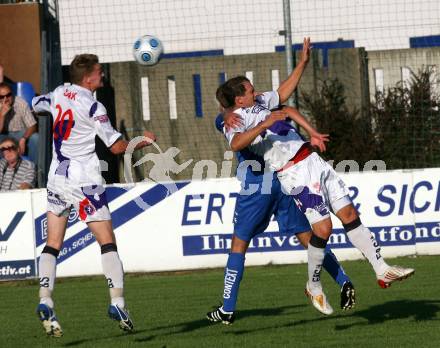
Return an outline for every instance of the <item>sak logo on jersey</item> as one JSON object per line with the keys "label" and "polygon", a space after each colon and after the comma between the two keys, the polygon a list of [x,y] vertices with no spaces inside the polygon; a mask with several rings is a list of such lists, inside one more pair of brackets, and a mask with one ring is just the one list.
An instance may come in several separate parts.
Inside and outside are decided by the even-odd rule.
{"label": "sak logo on jersey", "polygon": [[73,92],[68,90],[67,88],[66,90],[65,90],[63,95],[71,100],[76,100],[76,98],[77,92]]}

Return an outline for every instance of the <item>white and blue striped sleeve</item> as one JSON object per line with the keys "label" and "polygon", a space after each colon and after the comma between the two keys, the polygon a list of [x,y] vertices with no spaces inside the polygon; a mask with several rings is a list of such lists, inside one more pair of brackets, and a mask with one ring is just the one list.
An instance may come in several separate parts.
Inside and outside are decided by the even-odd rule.
{"label": "white and blue striped sleeve", "polygon": [[104,142],[107,147],[111,147],[114,143],[122,137],[121,133],[115,130],[111,124],[107,114],[106,108],[100,102],[96,102],[91,105],[89,112],[89,116],[92,120],[96,133],[100,139]]}
{"label": "white and blue striped sleeve", "polygon": [[32,108],[34,112],[39,113],[46,112],[50,112],[51,110],[50,109],[52,97],[52,92],[49,93],[44,95],[37,96],[32,99]]}

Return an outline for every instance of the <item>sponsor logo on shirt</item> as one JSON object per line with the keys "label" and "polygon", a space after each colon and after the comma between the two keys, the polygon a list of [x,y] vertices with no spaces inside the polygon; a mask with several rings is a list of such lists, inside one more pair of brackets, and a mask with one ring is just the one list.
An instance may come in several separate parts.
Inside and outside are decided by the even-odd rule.
{"label": "sponsor logo on shirt", "polygon": [[66,206],[66,202],[62,201],[58,194],[51,192],[53,191],[47,190],[47,198],[48,202],[53,204],[58,205],[65,207]]}
{"label": "sponsor logo on shirt", "polygon": [[102,115],[98,116],[95,116],[93,117],[94,121],[99,121],[101,123],[105,123],[109,121],[108,116],[106,115]]}
{"label": "sponsor logo on shirt", "polygon": [[251,110],[252,113],[258,113],[263,110],[268,110],[267,108],[262,105],[258,104],[257,104],[253,106]]}

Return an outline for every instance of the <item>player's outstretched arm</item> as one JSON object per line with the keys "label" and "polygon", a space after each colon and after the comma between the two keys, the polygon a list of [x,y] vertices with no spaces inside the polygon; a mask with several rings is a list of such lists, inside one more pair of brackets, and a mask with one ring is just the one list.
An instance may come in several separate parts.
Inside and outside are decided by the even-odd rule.
{"label": "player's outstretched arm", "polygon": [[323,153],[326,149],[325,141],[326,142],[330,141],[328,140],[329,134],[322,134],[317,131],[309,122],[303,115],[301,115],[297,109],[289,106],[283,106],[282,109],[288,116],[288,117],[294,121],[300,126],[306,130],[310,137],[310,141],[313,146],[317,146]]}
{"label": "player's outstretched arm", "polygon": [[251,144],[258,135],[267,129],[271,126],[276,122],[281,120],[285,120],[287,118],[287,114],[282,110],[278,110],[270,113],[266,119],[253,128],[244,132],[240,133],[236,133],[233,137],[231,143],[230,141],[230,146],[233,151],[239,151],[245,148]]}
{"label": "player's outstretched arm", "polygon": [[289,75],[287,79],[282,82],[277,90],[280,98],[280,104],[285,103],[295,90],[297,87],[310,58],[311,47],[310,38],[308,37],[303,39],[303,49],[301,55],[300,61],[296,66],[293,72]]}
{"label": "player's outstretched arm", "polygon": [[[121,139],[117,141],[109,148],[112,153],[116,155],[122,154],[126,151],[129,144],[129,142]],[[141,142],[140,142],[136,145],[135,150],[137,150],[145,147],[150,145],[156,141],[156,137],[153,133],[148,131],[144,131],[143,135],[146,139]]]}
{"label": "player's outstretched arm", "polygon": [[37,116],[41,116],[43,113],[47,113],[51,111],[50,109],[51,97],[51,93],[47,93],[49,94],[37,96],[32,99],[32,111],[34,111]]}
{"label": "player's outstretched arm", "polygon": [[282,106],[282,110],[286,113],[288,117],[300,126],[305,129],[308,134],[310,135],[317,131],[309,122],[304,116],[300,114],[300,113],[296,108],[289,106]]}

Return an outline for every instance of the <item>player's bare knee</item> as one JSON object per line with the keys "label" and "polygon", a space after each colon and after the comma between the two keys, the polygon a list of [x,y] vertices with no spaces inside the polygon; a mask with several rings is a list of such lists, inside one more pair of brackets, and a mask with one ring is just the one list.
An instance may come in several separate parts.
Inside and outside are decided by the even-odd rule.
{"label": "player's bare knee", "polygon": [[336,214],[343,224],[348,224],[356,220],[359,216],[356,210],[352,204],[349,204],[338,211]]}
{"label": "player's bare knee", "polygon": [[233,236],[231,246],[231,252],[234,253],[239,253],[243,254],[246,253],[249,243],[250,242],[245,241],[240,239],[235,236]]}
{"label": "player's bare knee", "polygon": [[59,251],[61,248],[63,243],[63,239],[62,236],[54,236],[49,233],[49,234],[46,241],[46,246]]}
{"label": "player's bare knee", "polygon": [[308,231],[304,232],[296,234],[296,236],[301,245],[302,245],[306,250],[309,244],[310,240],[310,239],[312,235],[312,231]]}
{"label": "player's bare knee", "polygon": [[324,218],[326,219],[317,222],[312,225],[313,233],[315,235],[319,237],[324,239],[328,239],[332,231],[332,226],[331,219],[329,218]]}
{"label": "player's bare knee", "polygon": [[362,225],[362,223],[359,217],[356,218],[348,223],[343,223],[343,226],[346,233],[347,233],[358,228],[358,227]]}

